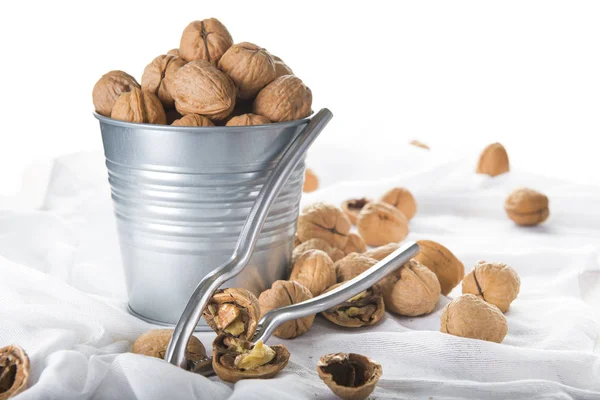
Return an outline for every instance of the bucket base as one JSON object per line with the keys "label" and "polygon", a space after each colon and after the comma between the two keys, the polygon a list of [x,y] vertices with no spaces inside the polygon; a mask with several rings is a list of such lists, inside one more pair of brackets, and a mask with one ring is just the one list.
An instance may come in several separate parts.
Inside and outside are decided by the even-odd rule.
{"label": "bucket base", "polygon": [[[141,315],[131,308],[129,303],[127,308],[129,313],[138,318],[153,325],[157,325],[169,328],[174,328],[175,325],[155,320],[146,317]],[[197,332],[209,332],[213,330],[210,327],[202,322],[200,322],[196,327],[194,331]]]}

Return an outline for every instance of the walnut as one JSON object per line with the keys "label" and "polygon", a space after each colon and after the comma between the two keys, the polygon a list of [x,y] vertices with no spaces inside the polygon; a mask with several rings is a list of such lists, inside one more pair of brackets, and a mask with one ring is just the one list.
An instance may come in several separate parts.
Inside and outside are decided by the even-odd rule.
{"label": "walnut", "polygon": [[400,244],[392,242],[387,244],[365,252],[363,254],[366,256],[374,259],[380,261],[395,251],[400,248]]}
{"label": "walnut", "polygon": [[214,18],[210,18],[204,20],[191,22],[184,30],[181,38],[179,50],[180,57],[186,61],[203,60],[216,65],[222,56],[233,44],[233,40],[227,28],[218,20]]}
{"label": "walnut", "polygon": [[361,236],[355,233],[350,233],[348,236],[348,240],[345,247],[343,248],[343,252],[347,255],[351,253],[364,253],[367,249],[365,241],[363,240]]}
{"label": "walnut", "polygon": [[440,332],[447,333],[457,336],[474,339],[484,340],[501,343],[508,332],[508,325],[506,319],[500,310],[494,305],[486,302],[471,294],[465,294],[455,299],[444,307],[440,319],[441,325]]}
{"label": "walnut", "polygon": [[167,53],[167,54],[177,56],[175,57],[180,57],[179,50],[178,48],[176,48],[169,50]]}
{"label": "walnut", "polygon": [[442,295],[448,295],[452,290],[456,286],[460,283],[464,276],[464,264],[454,256],[452,252],[442,245],[436,242],[428,240],[417,240],[421,251],[413,258],[427,267],[437,275],[441,288]]}
{"label": "walnut", "polygon": [[295,233],[294,236],[294,248],[298,247],[302,242],[299,239],[297,233]]}
{"label": "walnut", "polygon": [[196,114],[188,114],[174,121],[171,125],[176,126],[204,127],[214,126],[214,123],[207,117]]}
{"label": "walnut", "polygon": [[323,251],[314,249],[305,251],[297,260],[294,265],[289,279],[299,283],[306,287],[310,291],[313,296],[317,296],[336,283],[336,275],[332,259]]}
{"label": "walnut", "polygon": [[134,87],[131,91],[121,94],[115,103],[111,113],[111,118],[119,120],[137,123],[166,124],[166,116],[161,101],[153,94]]}
{"label": "walnut", "polygon": [[409,192],[406,188],[399,187],[391,189],[382,196],[381,201],[389,204],[401,211],[408,220],[412,219],[416,213],[417,207],[416,201],[410,191]]}
{"label": "walnut", "polygon": [[203,316],[209,326],[217,333],[226,333],[232,336],[248,340],[252,338],[255,332],[260,315],[258,300],[255,295],[246,289],[238,288],[228,288],[218,290],[212,297],[203,313]]}
{"label": "walnut", "polygon": [[422,148],[423,149],[429,150],[431,148],[425,144],[417,140],[412,140],[410,143],[411,145]]}
{"label": "walnut", "polygon": [[177,70],[187,63],[182,59],[172,55],[167,54],[158,56],[149,64],[145,67],[142,77],[142,89],[154,93],[160,100],[165,108],[172,108],[174,105],[174,101],[168,90],[169,83],[173,78]]}
{"label": "walnut", "polygon": [[255,99],[253,109],[255,113],[265,116],[275,122],[280,122],[301,119],[307,117],[311,114],[312,96],[311,90],[298,78],[292,75],[285,75],[276,79],[261,90]]}
{"label": "walnut", "polygon": [[292,255],[292,264],[295,264],[299,257],[307,251],[312,250],[320,250],[326,252],[330,259],[334,262],[344,257],[345,255],[343,251],[332,246],[328,243],[321,239],[315,238],[299,244],[294,248]]}
{"label": "walnut", "polygon": [[520,288],[520,280],[516,271],[505,264],[480,261],[471,272],[464,277],[462,284],[462,290],[463,294],[473,294],[496,306],[503,312],[508,311],[511,303],[518,295]]}
{"label": "walnut", "polygon": [[407,235],[409,230],[408,225],[408,221],[402,212],[390,205],[386,203],[378,201],[374,201],[367,204],[361,211],[357,220],[357,227],[361,236],[369,246],[380,246],[392,242],[398,242],[404,239]]}
{"label": "walnut", "polygon": [[250,113],[232,117],[226,124],[226,126],[243,126],[262,125],[271,123],[267,118],[262,116]]}
{"label": "walnut", "polygon": [[288,364],[290,353],[284,345],[280,345],[268,346],[259,341],[255,344],[244,340],[232,338],[224,334],[220,334],[213,342],[213,350],[212,365],[215,372],[220,379],[227,382],[235,383],[243,379],[268,379],[273,377],[279,373]]}
{"label": "walnut", "polygon": [[363,355],[351,353],[335,353],[322,356],[317,365],[317,371],[319,376],[328,387],[339,397],[344,400],[366,400],[375,388],[378,381],[382,374],[382,368],[380,364],[373,360]]}
{"label": "walnut", "polygon": [[432,271],[413,259],[411,260],[394,273],[384,279],[381,283],[385,304],[385,308],[389,311],[406,316],[418,316],[427,314],[433,311],[440,297],[440,285],[436,276]]}
{"label": "walnut", "polygon": [[[138,337],[133,344],[132,353],[144,355],[157,358],[164,359],[167,348],[173,334],[173,329],[157,329],[146,332]],[[187,369],[193,371],[198,368],[201,369],[208,361],[205,348],[199,339],[192,335],[187,346],[186,358],[188,361]]]}
{"label": "walnut", "polygon": [[[269,311],[278,308],[302,302],[313,297],[309,289],[298,283],[293,281],[287,281],[279,280],[274,282],[270,288],[260,294],[259,301],[261,317]],[[306,317],[286,322],[282,324],[275,330],[274,335],[283,339],[291,339],[306,333],[310,328],[316,316],[312,315]]]}
{"label": "walnut", "polygon": [[115,103],[118,97],[123,93],[131,91],[134,88],[142,88],[132,76],[122,71],[114,70],[116,71],[111,71],[101,77],[94,86],[92,95],[93,99],[93,102],[96,112],[104,116],[110,116]]}
{"label": "walnut", "polygon": [[175,106],[178,111],[183,114],[199,114],[215,120],[223,120],[231,113],[235,105],[236,91],[235,86],[229,77],[207,61],[201,60],[197,60],[188,63],[179,69],[175,75],[169,86],[169,90],[175,101]]}
{"label": "walnut", "polygon": [[345,212],[352,224],[356,225],[358,216],[360,212],[368,203],[372,201],[371,199],[363,198],[359,198],[355,199],[351,199],[344,201],[341,205],[342,210]]}
{"label": "walnut", "polygon": [[517,225],[526,226],[535,226],[545,221],[549,215],[549,202],[548,197],[534,190],[526,188],[520,188],[513,191],[505,201],[504,206],[506,212],[509,218],[514,221]]}
{"label": "walnut", "polygon": [[480,156],[476,171],[479,174],[486,174],[493,177],[509,171],[509,160],[508,155],[504,147],[499,143],[493,143],[485,148],[482,152]]}
{"label": "walnut", "polygon": [[319,185],[319,180],[317,176],[312,169],[306,167],[305,172],[305,177],[303,187],[303,192],[308,193],[308,192],[312,192],[318,189]]}
{"label": "walnut", "polygon": [[[385,313],[385,307],[382,292],[380,286],[376,284],[367,290],[336,306],[323,312],[322,315],[328,320],[340,326],[347,327],[357,327],[374,325],[382,319]],[[333,290],[343,284],[343,281],[329,288],[326,292]]]}
{"label": "walnut", "polygon": [[29,358],[25,352],[21,347],[14,345],[10,345],[0,349],[0,400],[8,399],[24,391],[27,387],[30,375],[30,363]]}
{"label": "walnut", "polygon": [[280,76],[287,75],[293,75],[293,71],[292,70],[289,66],[284,63],[282,59],[278,57],[271,54],[275,62],[276,77],[274,78],[279,78]]}
{"label": "walnut", "polygon": [[298,218],[298,223],[297,232],[299,239],[303,242],[313,238],[319,238],[324,240],[334,247],[342,248],[346,245],[351,227],[351,224],[347,217],[341,209],[333,205],[322,203],[315,203],[304,209]]}
{"label": "walnut", "polygon": [[356,253],[351,253],[333,264],[336,272],[337,282],[343,282],[354,278],[367,270],[379,261],[368,257],[362,254]]}

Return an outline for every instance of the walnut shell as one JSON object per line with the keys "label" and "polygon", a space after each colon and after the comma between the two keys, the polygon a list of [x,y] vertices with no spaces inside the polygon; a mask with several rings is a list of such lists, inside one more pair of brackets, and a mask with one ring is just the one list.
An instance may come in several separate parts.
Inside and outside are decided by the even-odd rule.
{"label": "walnut shell", "polygon": [[508,311],[511,303],[518,295],[520,288],[520,278],[515,270],[505,264],[480,261],[471,272],[464,277],[462,284],[462,290],[463,294],[473,294],[496,306],[503,312]]}
{"label": "walnut shell", "polygon": [[382,196],[381,201],[389,204],[401,211],[408,220],[412,219],[416,213],[417,205],[415,200],[411,192],[405,188],[398,187],[392,189],[387,192]]}
{"label": "walnut shell", "polygon": [[441,325],[440,332],[467,338],[483,340],[501,343],[508,332],[508,325],[505,317],[499,309],[494,305],[486,302],[471,294],[465,294],[458,297],[444,307],[440,319]]}
{"label": "walnut shell", "polygon": [[319,376],[328,387],[332,390],[334,394],[344,400],[363,400],[367,399],[374,389],[383,372],[380,364],[373,360],[365,356],[352,353],[335,353],[322,356],[317,365],[317,371]]}
{"label": "walnut shell", "polygon": [[203,60],[216,65],[222,56],[233,44],[233,40],[227,28],[218,20],[214,18],[204,19],[205,20],[191,22],[184,30],[181,38],[179,50],[180,57],[186,61]]}
{"label": "walnut shell", "polygon": [[390,205],[386,203],[378,201],[374,201],[367,204],[361,211],[357,220],[357,227],[360,234],[369,246],[380,246],[392,242],[398,242],[403,240],[409,232],[408,221],[402,212]]}
{"label": "walnut shell", "polygon": [[317,176],[312,169],[306,167],[305,172],[305,176],[303,186],[303,192],[307,193],[312,192],[318,189],[319,185],[319,180]]}
{"label": "walnut shell", "polygon": [[334,262],[344,257],[345,255],[343,251],[330,245],[325,241],[321,239],[315,238],[299,244],[294,248],[292,255],[292,265],[295,264],[299,257],[305,252],[311,250],[320,250],[326,252],[330,259]]}
{"label": "walnut shell", "polygon": [[179,50],[178,48],[176,48],[169,50],[167,53],[167,54],[177,56],[175,57],[180,57]]}
{"label": "walnut shell", "polygon": [[[269,311],[278,308],[302,302],[313,297],[310,291],[305,287],[297,282],[279,280],[274,282],[270,288],[260,294],[259,301],[261,317]],[[300,319],[284,322],[275,330],[274,335],[283,339],[291,339],[306,333],[312,325],[315,315],[311,315]]]}
{"label": "walnut shell", "polygon": [[334,263],[334,267],[336,272],[337,282],[343,282],[354,278],[367,270],[379,261],[368,257],[363,254],[355,253],[351,253]]}
{"label": "walnut shell", "polygon": [[168,89],[168,85],[173,78],[177,70],[187,63],[182,59],[172,55],[167,54],[158,56],[149,64],[145,67],[142,77],[142,89],[155,94],[161,101],[165,109],[174,107],[174,101]]}
{"label": "walnut shell", "polygon": [[307,288],[313,296],[317,296],[336,283],[336,275],[332,259],[323,251],[314,249],[305,251],[294,264],[289,280],[298,282]]}
{"label": "walnut shell", "polygon": [[294,74],[292,70],[289,66],[285,64],[282,59],[276,56],[271,54],[274,60],[275,64],[275,68],[276,74],[275,79],[281,77],[279,76],[288,75],[294,75]]}
{"label": "walnut shell", "polygon": [[131,91],[134,87],[140,89],[141,87],[137,81],[130,75],[122,71],[116,70],[109,72],[101,77],[96,83],[93,89],[92,98],[93,96],[93,102],[96,112],[104,116],[110,116],[115,103],[118,97],[123,93]]}
{"label": "walnut shell", "polygon": [[388,243],[388,244],[381,246],[371,250],[369,250],[363,253],[366,256],[374,259],[380,261],[401,247],[399,243]]}
{"label": "walnut shell", "polygon": [[504,173],[510,171],[508,154],[503,146],[499,143],[494,143],[487,146],[482,152],[480,156],[476,171],[479,174],[486,174],[493,177]]}
{"label": "walnut shell", "polygon": [[172,122],[171,126],[182,126],[199,127],[203,127],[214,126],[214,123],[207,117],[196,114],[188,114]]}
{"label": "walnut shell", "polygon": [[271,123],[267,118],[256,114],[248,113],[241,115],[232,117],[226,124],[226,126],[243,126],[262,125]]}
{"label": "walnut shell", "polygon": [[298,218],[297,234],[300,240],[304,242],[310,239],[317,238],[323,239],[331,245],[338,248],[342,248],[346,245],[351,227],[351,224],[344,212],[336,206],[324,203],[315,203],[304,209]]}
{"label": "walnut shell", "polygon": [[[337,325],[345,327],[358,327],[374,325],[382,319],[385,313],[385,307],[381,287],[377,284],[356,296],[322,313],[323,317]],[[325,291],[328,292],[340,286],[344,282],[340,282],[332,286]]]}
{"label": "walnut shell", "polygon": [[422,148],[423,149],[429,150],[431,148],[425,144],[417,140],[412,140],[410,143],[411,145]]}
{"label": "walnut shell", "polygon": [[419,316],[432,312],[435,308],[440,296],[440,285],[436,276],[432,271],[413,259],[411,260],[394,273],[386,278],[381,282],[386,310],[405,316]]}
{"label": "walnut shell", "polygon": [[230,78],[211,64],[203,60],[197,60],[188,63],[178,70],[169,86],[170,92],[174,99],[176,109],[183,114],[199,114],[215,120],[223,120],[231,113],[235,105],[236,89]]}
{"label": "walnut shell", "polygon": [[[133,344],[131,353],[144,355],[157,358],[164,359],[167,348],[173,334],[174,329],[157,329],[146,332],[138,337]],[[193,371],[199,369],[208,362],[205,348],[201,342],[197,337],[192,336],[187,346],[187,350],[186,357],[188,361],[187,370]]]}
{"label": "walnut shell", "polygon": [[355,199],[349,199],[343,202],[341,205],[342,210],[345,212],[352,224],[356,225],[358,217],[361,211],[368,203],[372,201],[371,199],[363,198],[359,198]]}
{"label": "walnut shell", "polygon": [[[208,325],[216,332],[220,334],[224,332],[236,337],[247,340],[251,339],[255,333],[260,314],[258,299],[252,292],[242,288],[228,288],[217,290],[212,297],[203,313],[203,316]],[[237,321],[243,322],[243,330],[239,333],[231,332],[226,329]]]}
{"label": "walnut shell", "polygon": [[0,400],[8,399],[24,391],[28,385],[30,374],[30,360],[26,353],[21,347],[14,345],[10,345],[0,349]]}
{"label": "walnut shell", "polygon": [[421,251],[413,258],[427,267],[436,274],[440,284],[442,294],[447,295],[460,283],[464,276],[464,266],[462,262],[456,258],[452,252],[442,245],[436,242],[428,240],[417,240]]}
{"label": "walnut shell", "polygon": [[121,94],[115,103],[111,113],[111,118],[119,120],[137,123],[166,124],[166,116],[161,101],[153,94],[134,87],[131,91]]}
{"label": "walnut shell", "polygon": [[300,79],[292,75],[285,75],[276,79],[261,90],[255,99],[253,109],[256,114],[264,115],[272,121],[279,122],[301,119],[309,116],[312,111],[311,107],[312,103],[312,92]]}
{"label": "walnut shell", "polygon": [[505,201],[504,206],[506,212],[509,218],[514,221],[517,225],[524,226],[535,226],[545,221],[549,215],[549,202],[548,197],[534,190],[526,188],[519,188],[512,192]]}
{"label": "walnut shell", "polygon": [[348,240],[345,247],[343,248],[343,252],[347,255],[351,253],[364,253],[367,249],[365,241],[363,240],[361,236],[355,233],[350,233],[348,236]]}

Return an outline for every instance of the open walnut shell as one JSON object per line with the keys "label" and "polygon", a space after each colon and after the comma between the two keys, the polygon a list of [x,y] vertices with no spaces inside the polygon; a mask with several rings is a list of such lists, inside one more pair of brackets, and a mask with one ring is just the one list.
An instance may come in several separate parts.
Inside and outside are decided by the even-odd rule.
{"label": "open walnut shell", "polygon": [[341,205],[342,210],[345,212],[352,224],[356,225],[358,216],[360,212],[368,203],[372,201],[371,199],[363,198],[359,198],[355,199],[349,199],[343,202]]}
{"label": "open walnut shell", "polygon": [[363,355],[351,353],[335,353],[325,355],[320,359],[317,365],[317,371],[319,376],[330,389],[339,397],[345,400],[365,400],[373,391],[377,383],[383,372],[380,364],[373,360]]}
{"label": "open walnut shell", "polygon": [[181,38],[179,50],[179,56],[189,62],[195,60],[201,59],[216,65],[222,56],[233,44],[233,40],[227,28],[218,20],[214,18],[204,19],[205,20],[191,22],[184,30]]}
{"label": "open walnut shell", "polygon": [[21,347],[14,345],[10,345],[0,349],[0,400],[8,399],[24,391],[27,387],[30,374],[30,364],[28,356]]}
{"label": "open walnut shell", "polygon": [[166,125],[166,115],[161,101],[152,93],[136,88],[132,88],[132,90],[121,94],[115,103],[111,113],[111,118],[123,121],[138,123],[145,123]]}
{"label": "open walnut shell", "polygon": [[218,290],[212,297],[203,313],[203,316],[209,326],[217,333],[226,333],[232,336],[247,340],[254,335],[260,315],[259,305],[258,300],[255,295],[246,289],[238,288],[228,288]]}
{"label": "open walnut shell", "polygon": [[[367,290],[336,306],[322,313],[323,317],[337,325],[345,327],[358,327],[374,325],[382,319],[385,313],[385,308],[381,287],[377,284]],[[344,283],[338,283],[329,288],[326,292],[329,292]]]}
{"label": "open walnut shell", "polygon": [[288,363],[290,357],[290,353],[284,345],[265,346],[261,341],[255,344],[247,341],[233,338],[225,334],[221,334],[213,341],[212,365],[215,372],[220,379],[227,382],[234,383],[243,379],[268,379],[273,377],[279,373]]}
{"label": "open walnut shell", "polygon": [[92,96],[95,109],[98,113],[104,116],[110,116],[115,103],[118,97],[123,93],[131,91],[134,87],[140,89],[141,87],[134,77],[122,71],[115,70],[109,72],[101,77],[94,86]]}

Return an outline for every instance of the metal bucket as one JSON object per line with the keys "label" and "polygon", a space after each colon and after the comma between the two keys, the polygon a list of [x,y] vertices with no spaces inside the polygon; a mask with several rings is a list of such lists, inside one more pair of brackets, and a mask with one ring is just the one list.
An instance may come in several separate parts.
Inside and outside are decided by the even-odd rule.
{"label": "metal bucket", "polygon": [[[309,119],[265,125],[242,127],[182,127],[129,123],[108,118],[95,114],[100,123],[128,293],[130,312],[152,323],[172,325],[177,322],[193,291],[202,278],[230,257],[247,216],[261,188],[285,148],[308,124]],[[258,295],[276,280],[287,278],[304,175],[304,161],[298,165],[271,207],[250,262],[240,275],[228,282],[227,286],[244,287]]]}

